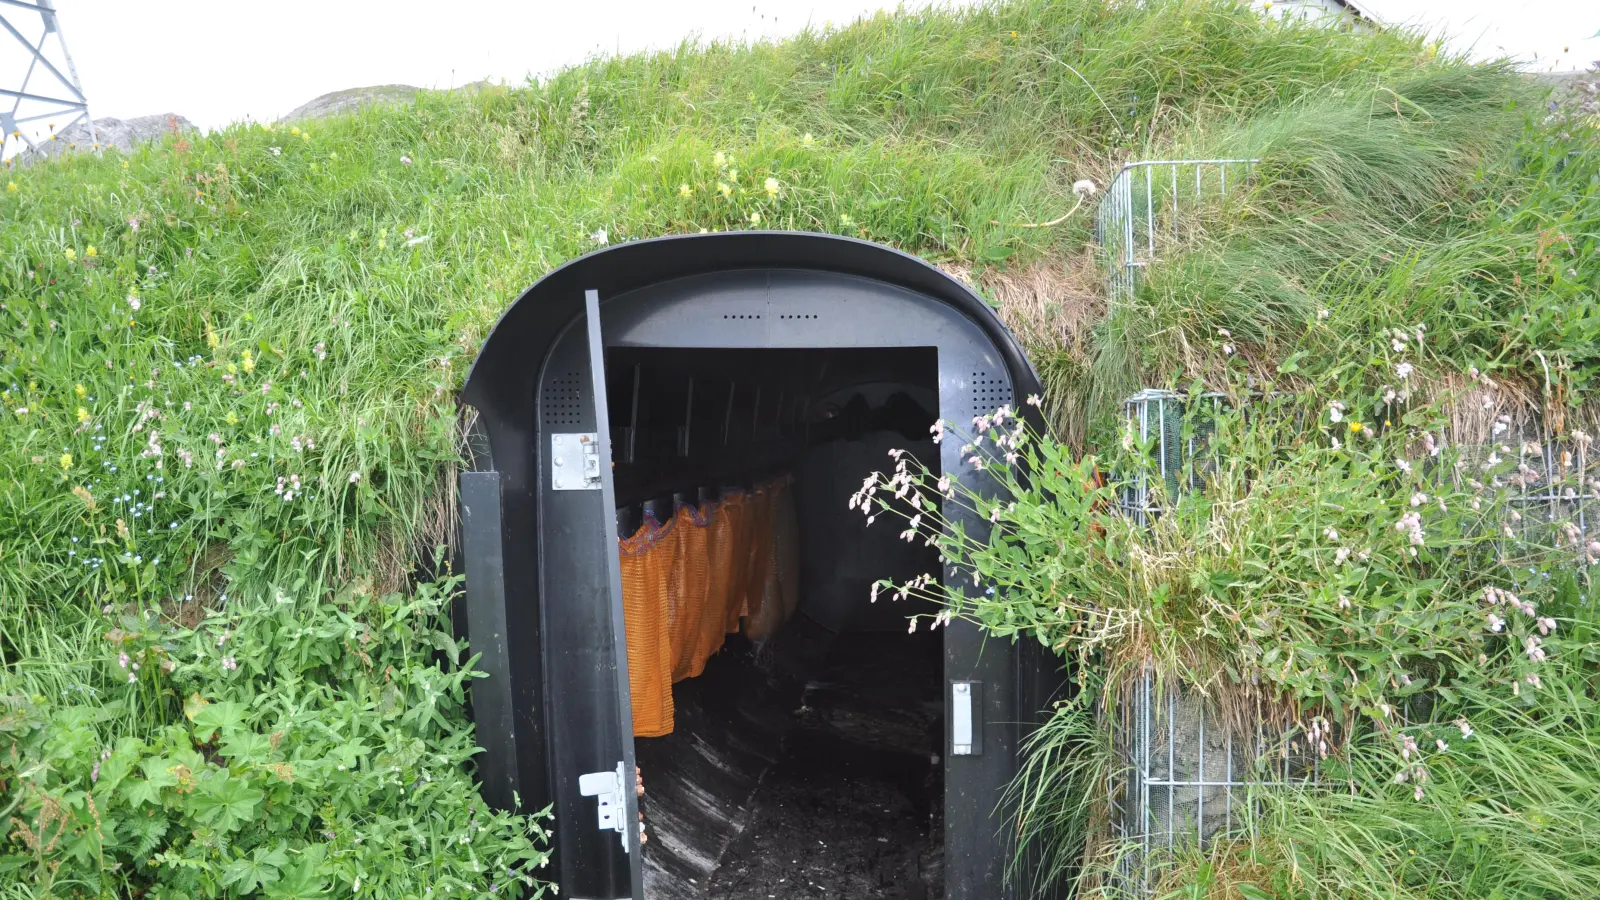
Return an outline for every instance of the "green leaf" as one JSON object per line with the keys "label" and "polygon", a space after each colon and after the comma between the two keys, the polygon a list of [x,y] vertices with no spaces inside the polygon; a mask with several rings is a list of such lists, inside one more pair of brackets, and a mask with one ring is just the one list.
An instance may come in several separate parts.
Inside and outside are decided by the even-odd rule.
{"label": "green leaf", "polygon": [[287,857],[281,846],[270,849],[257,847],[249,856],[242,856],[229,863],[223,870],[223,881],[225,885],[232,886],[243,893],[279,881],[281,868],[287,864]]}
{"label": "green leaf", "polygon": [[244,704],[232,701],[207,704],[193,715],[197,739],[208,742],[219,729],[227,735],[242,726],[245,710]]}
{"label": "green leaf", "polygon": [[235,830],[237,826],[250,820],[256,806],[262,798],[262,793],[252,787],[242,779],[231,776],[226,770],[222,770],[200,783],[199,789],[190,797],[189,804],[198,820],[224,832]]}
{"label": "green leaf", "polygon": [[1000,262],[1009,258],[1015,252],[1013,248],[1002,246],[994,246],[985,249],[981,255],[982,259],[989,262]]}
{"label": "green leaf", "polygon": [[311,844],[298,852],[298,860],[282,872],[280,881],[266,888],[266,897],[270,900],[308,900],[327,896],[326,883],[319,871],[327,853],[321,844]]}

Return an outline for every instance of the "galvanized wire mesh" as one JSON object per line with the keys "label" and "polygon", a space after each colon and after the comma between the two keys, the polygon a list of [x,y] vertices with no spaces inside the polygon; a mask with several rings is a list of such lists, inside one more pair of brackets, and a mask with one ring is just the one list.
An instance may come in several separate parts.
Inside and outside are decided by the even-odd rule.
{"label": "galvanized wire mesh", "polygon": [[1097,212],[1096,237],[1103,253],[1107,274],[1108,301],[1114,305],[1132,296],[1139,273],[1153,261],[1161,249],[1188,235],[1198,225],[1200,208],[1224,196],[1248,180],[1256,160],[1250,159],[1143,160],[1126,164],[1108,186]]}
{"label": "galvanized wire mesh", "polygon": [[[1313,722],[1309,734],[1297,726],[1285,729],[1281,718],[1258,706],[1253,722],[1224,719],[1215,703],[1192,688],[1145,669],[1123,692],[1119,706],[1102,711],[1119,763],[1108,786],[1114,833],[1123,843],[1118,890],[1130,897],[1152,896],[1162,868],[1177,853],[1206,847],[1217,836],[1254,832],[1254,809],[1248,795],[1254,787],[1318,780],[1323,742],[1335,743],[1325,723]],[[1454,475],[1511,488],[1509,520],[1503,534],[1502,556],[1511,562],[1523,551],[1546,553],[1554,549],[1580,566],[1600,566],[1600,462],[1591,451],[1591,438],[1580,431],[1557,437],[1537,416],[1519,424],[1502,415],[1495,423],[1488,443],[1465,448],[1466,463]],[[1220,394],[1186,395],[1148,388],[1125,400],[1126,436],[1144,450],[1145,464],[1123,475],[1120,509],[1140,524],[1149,524],[1185,491],[1202,490],[1220,452],[1210,439],[1225,402]],[[1423,693],[1401,713],[1407,718],[1426,717],[1431,698]],[[1538,577],[1538,569],[1507,565],[1508,578]]]}

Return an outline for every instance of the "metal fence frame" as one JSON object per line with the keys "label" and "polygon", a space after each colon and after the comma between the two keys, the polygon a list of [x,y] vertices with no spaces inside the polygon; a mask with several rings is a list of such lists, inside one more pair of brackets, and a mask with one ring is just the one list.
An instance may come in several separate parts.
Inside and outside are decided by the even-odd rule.
{"label": "metal fence frame", "polygon": [[1106,261],[1108,300],[1113,305],[1132,297],[1139,271],[1149,266],[1161,247],[1184,236],[1187,227],[1184,210],[1195,211],[1203,204],[1226,196],[1231,187],[1247,182],[1258,159],[1180,159],[1135,161],[1124,165],[1108,186],[1096,215],[1096,237]]}
{"label": "metal fence frame", "polygon": [[[1114,709],[1101,709],[1120,763],[1107,786],[1114,835],[1124,842],[1125,852],[1117,866],[1119,892],[1132,897],[1151,897],[1161,867],[1177,849],[1204,847],[1217,834],[1235,832],[1240,825],[1255,833],[1248,791],[1259,787],[1320,780],[1320,751],[1311,746],[1320,740],[1334,741],[1329,733],[1306,735],[1295,726],[1281,732],[1269,731],[1264,710],[1257,713],[1255,735],[1240,738],[1199,693],[1162,680],[1148,666],[1132,684],[1128,700]],[[1518,466],[1511,506],[1522,512],[1521,530],[1505,540],[1532,545],[1542,540],[1539,527],[1548,527],[1558,549],[1572,549],[1579,565],[1600,566],[1600,555],[1589,552],[1589,543],[1600,539],[1600,459],[1590,452],[1590,438],[1558,442],[1543,420],[1515,425],[1505,415],[1497,420],[1490,443],[1471,445],[1484,461],[1517,459]],[[1201,489],[1210,445],[1205,424],[1184,424],[1191,397],[1170,390],[1144,389],[1124,400],[1125,426],[1140,446],[1148,446],[1153,464],[1130,474],[1118,500],[1121,511],[1144,526],[1161,514],[1163,502],[1184,491]],[[1220,728],[1225,760],[1220,773],[1207,767],[1208,731]],[[1180,759],[1176,748],[1190,742],[1180,728],[1194,725],[1195,759]],[[1197,394],[1216,413],[1225,401],[1220,393]],[[1221,801],[1222,827],[1207,821],[1207,807]],[[1296,739],[1307,739],[1302,749],[1289,749]],[[1455,477],[1484,476],[1457,471]]]}

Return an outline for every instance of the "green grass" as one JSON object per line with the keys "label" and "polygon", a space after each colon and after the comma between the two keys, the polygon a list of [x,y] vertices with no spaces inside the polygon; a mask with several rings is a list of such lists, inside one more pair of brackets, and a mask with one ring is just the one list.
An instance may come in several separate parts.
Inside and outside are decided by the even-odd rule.
{"label": "green grass", "polygon": [[[1132,306],[1098,323],[1090,360],[1048,343],[1032,349],[1066,418],[1086,419],[1136,385],[1221,376],[1244,364],[1313,386],[1371,358],[1350,336],[1425,321],[1436,336],[1437,377],[1473,364],[1512,378],[1529,376],[1543,351],[1572,397],[1583,392],[1595,361],[1593,159],[1575,153],[1586,133],[1524,127],[1531,91],[1495,67],[1470,68],[1414,36],[1290,26],[1228,2],[1019,2],[889,17],[767,46],[685,45],[669,52],[595,61],[532,85],[421,95],[417,102],[294,127],[242,126],[102,157],[76,156],[0,176],[0,745],[19,748],[0,765],[0,806],[31,828],[60,803],[72,841],[30,856],[18,831],[0,842],[8,896],[68,894],[231,896],[252,876],[307,877],[333,891],[379,896],[486,889],[496,876],[472,868],[493,856],[522,873],[543,858],[519,818],[474,819],[465,709],[445,703],[435,722],[376,729],[394,696],[384,679],[351,676],[363,650],[308,659],[272,616],[292,608],[308,628],[350,628],[435,590],[415,583],[451,533],[450,472],[457,456],[454,393],[490,325],[527,284],[596,244],[705,229],[784,228],[855,234],[985,275],[1081,254],[1093,207],[1050,230],[992,224],[1050,220],[1071,207],[1074,180],[1105,182],[1123,160],[1219,146],[1266,158],[1260,185],[1150,280]],[[160,773],[96,780],[102,751],[139,763],[200,751],[206,792],[265,774],[291,751],[253,741],[278,729],[280,702],[315,683],[333,686],[297,712],[300,729],[383,735],[354,756],[344,806],[317,810],[291,791],[270,830],[221,829],[175,787],[146,804],[127,799]],[[416,867],[404,842],[296,867],[280,864],[346,828],[425,834],[466,828],[475,841]],[[442,787],[428,801],[394,792],[377,767],[416,746],[453,749],[426,773]],[[385,632],[409,704],[459,668],[423,662],[401,628]],[[184,704],[195,695],[250,707],[229,723],[239,752],[220,747]],[[258,635],[253,665],[222,669],[219,654],[177,656],[231,631]],[[151,847],[101,821],[137,823],[155,808],[174,825]],[[1044,798],[1065,848],[1081,846],[1079,810]],[[1240,358],[1220,354],[1217,327],[1239,333]],[[137,650],[146,662],[131,685],[119,655]],[[1041,762],[1034,786],[1063,783]],[[1570,250],[1573,275],[1549,261]]]}

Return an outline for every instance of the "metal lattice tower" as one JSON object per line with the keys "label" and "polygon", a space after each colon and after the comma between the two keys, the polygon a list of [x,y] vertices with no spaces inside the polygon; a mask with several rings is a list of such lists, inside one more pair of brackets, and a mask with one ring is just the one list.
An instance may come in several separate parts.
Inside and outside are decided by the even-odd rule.
{"label": "metal lattice tower", "polygon": [[96,150],[100,143],[81,83],[63,35],[54,0],[0,0],[0,91],[0,131],[4,131],[0,147],[0,159],[9,159],[26,148],[40,151],[40,144],[57,139],[67,128],[85,121]]}

